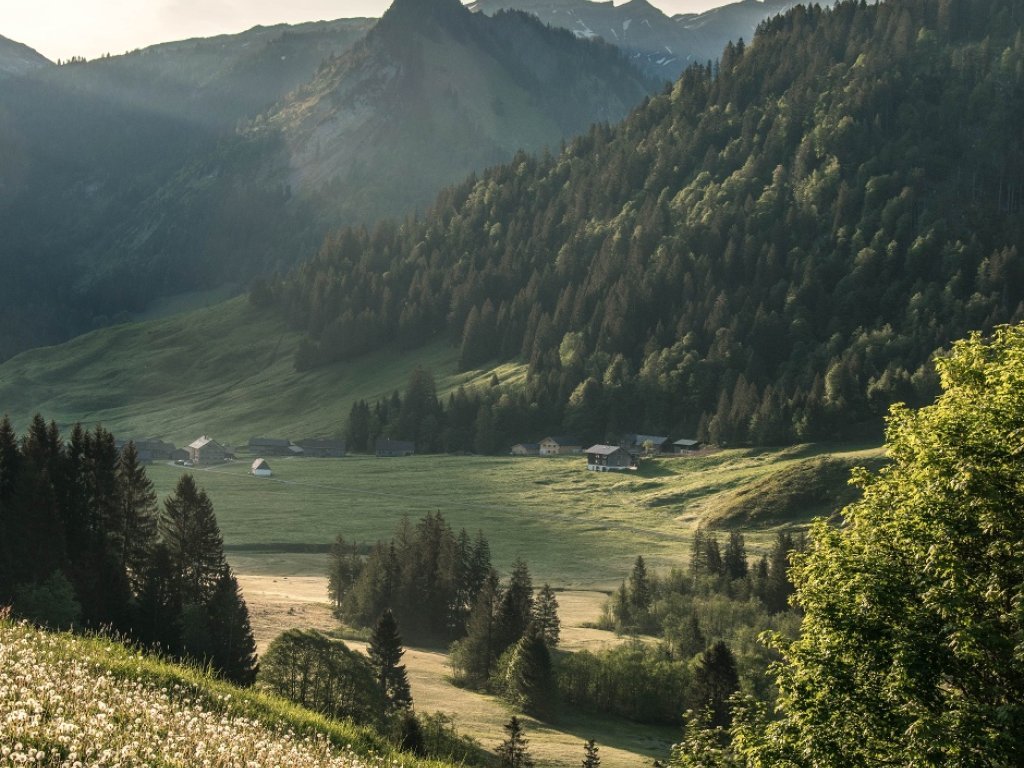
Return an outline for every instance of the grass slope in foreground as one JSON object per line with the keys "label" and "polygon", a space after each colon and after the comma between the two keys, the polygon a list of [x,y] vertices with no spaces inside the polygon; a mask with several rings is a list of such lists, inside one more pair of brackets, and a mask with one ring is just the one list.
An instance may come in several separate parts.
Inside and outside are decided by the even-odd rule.
{"label": "grass slope in foreground", "polygon": [[[458,351],[442,341],[411,352],[384,350],[354,360],[303,373],[294,372],[293,356],[299,337],[279,319],[251,307],[244,296],[230,301],[179,315],[101,329],[59,345],[27,351],[0,365],[0,413],[7,412],[20,430],[37,411],[63,425],[80,421],[86,424],[101,423],[120,437],[158,437],[186,444],[201,434],[211,434],[224,443],[239,444],[258,434],[284,435],[293,439],[314,436],[331,436],[342,431],[353,401],[374,398],[404,389],[411,372],[418,364],[435,372],[441,394],[486,374],[455,374]],[[496,369],[503,381],[522,375],[521,369],[510,365]]]}
{"label": "grass slope in foreground", "polygon": [[318,716],[280,699],[213,680],[195,669],[174,665],[137,653],[109,640],[44,632],[0,617],[0,766],[26,764],[49,766],[81,765],[160,766],[207,765],[258,768],[379,768],[396,766],[443,768],[447,763],[419,760],[393,751],[375,732]]}

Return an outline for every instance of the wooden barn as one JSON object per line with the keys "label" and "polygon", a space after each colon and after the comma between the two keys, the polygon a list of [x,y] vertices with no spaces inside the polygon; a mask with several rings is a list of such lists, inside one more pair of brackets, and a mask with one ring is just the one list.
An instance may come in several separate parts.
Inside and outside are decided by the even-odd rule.
{"label": "wooden barn", "polygon": [[375,443],[375,453],[377,457],[401,457],[413,455],[415,452],[415,444],[407,441],[394,440],[389,438],[378,438]]}
{"label": "wooden barn", "polygon": [[520,443],[511,447],[510,451],[510,455],[515,456],[536,456],[540,455],[540,443]]}
{"label": "wooden barn", "polygon": [[550,436],[543,439],[539,445],[539,456],[568,455],[578,455],[583,452],[582,447],[583,443],[579,438],[571,436]]}
{"label": "wooden barn", "polygon": [[310,438],[296,441],[295,446],[301,448],[305,457],[320,458],[341,458],[346,456],[346,440],[336,439]]}
{"label": "wooden barn", "polygon": [[228,452],[226,448],[208,436],[204,435],[193,442],[188,446],[189,458],[194,464],[209,464],[222,462],[226,460],[228,456]]}
{"label": "wooden barn", "polygon": [[284,456],[293,454],[291,440],[280,438],[254,437],[249,440],[248,445],[249,451],[255,454],[264,455]]}
{"label": "wooden barn", "polygon": [[266,460],[262,458],[258,458],[253,461],[251,467],[250,474],[256,477],[272,477],[272,472],[270,466]]}

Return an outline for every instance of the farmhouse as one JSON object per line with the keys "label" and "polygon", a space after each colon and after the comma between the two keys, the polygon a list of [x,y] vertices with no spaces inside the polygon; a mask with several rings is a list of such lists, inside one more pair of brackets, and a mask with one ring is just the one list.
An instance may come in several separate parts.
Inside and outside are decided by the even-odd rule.
{"label": "farmhouse", "polygon": [[301,448],[304,456],[316,458],[340,458],[346,456],[346,444],[345,440],[310,438],[296,441],[295,446]]}
{"label": "farmhouse", "polygon": [[643,434],[628,434],[623,437],[622,445],[629,450],[636,453],[642,453],[645,455],[655,455],[665,452],[671,452],[672,445],[669,441],[667,436],[659,436]]}
{"label": "farmhouse", "polygon": [[393,440],[389,438],[378,438],[375,442],[375,453],[377,457],[394,457],[409,456],[415,454],[415,444],[407,441]]}
{"label": "farmhouse", "polygon": [[620,446],[616,446],[601,444],[596,444],[586,449],[587,461],[587,469],[591,471],[623,471],[628,470],[636,466],[635,458],[625,449]]}
{"label": "farmhouse", "polygon": [[293,453],[291,440],[276,438],[254,437],[249,440],[248,445],[249,450],[253,453],[265,455],[289,455]]}
{"label": "farmhouse", "polygon": [[513,446],[510,450],[510,455],[515,456],[536,456],[540,455],[540,443],[520,443]]}
{"label": "farmhouse", "polygon": [[675,441],[673,444],[674,453],[678,455],[684,455],[698,451],[704,446],[700,441],[693,439],[681,439]]}
{"label": "farmhouse", "polygon": [[204,435],[193,442],[188,446],[189,458],[194,464],[208,464],[221,462],[225,461],[228,455],[227,449],[208,436]]}
{"label": "farmhouse", "polygon": [[543,439],[539,445],[539,456],[566,455],[579,455],[582,451],[582,442],[579,438],[570,436],[551,436]]}
{"label": "farmhouse", "polygon": [[262,458],[258,458],[252,462],[250,474],[256,477],[270,477],[272,474],[271,468],[266,460]]}

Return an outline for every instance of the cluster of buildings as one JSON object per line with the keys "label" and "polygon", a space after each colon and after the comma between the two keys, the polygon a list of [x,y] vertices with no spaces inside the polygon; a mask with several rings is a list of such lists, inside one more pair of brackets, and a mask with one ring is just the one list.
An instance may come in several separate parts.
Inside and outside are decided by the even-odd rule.
{"label": "cluster of buildings", "polygon": [[510,453],[514,456],[533,456],[586,455],[588,471],[616,471],[632,469],[636,467],[640,457],[663,455],[691,455],[703,447],[699,440],[685,438],[671,442],[667,436],[639,434],[627,434],[616,444],[597,444],[584,448],[584,442],[575,436],[548,436],[538,443],[520,443],[512,446]]}

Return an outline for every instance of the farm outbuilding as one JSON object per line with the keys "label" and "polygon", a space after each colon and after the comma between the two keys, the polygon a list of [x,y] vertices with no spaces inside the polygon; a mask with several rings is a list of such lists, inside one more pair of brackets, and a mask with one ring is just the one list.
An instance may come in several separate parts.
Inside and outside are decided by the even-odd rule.
{"label": "farm outbuilding", "polygon": [[577,455],[582,453],[583,442],[578,437],[568,436],[550,436],[543,439],[539,445],[539,456],[568,455]]}
{"label": "farm outbuilding", "polygon": [[671,452],[672,446],[667,436],[660,436],[644,434],[628,434],[623,437],[622,446],[633,452],[651,456],[666,452]]}
{"label": "farm outbuilding", "polygon": [[254,437],[248,441],[248,448],[252,453],[256,453],[264,455],[290,455],[292,446],[290,440],[282,438]]}
{"label": "farm outbuilding", "polygon": [[258,458],[252,462],[250,473],[251,474],[256,477],[268,477],[272,476],[272,472],[270,466],[266,460],[262,458]]}
{"label": "farm outbuilding", "polygon": [[693,439],[682,439],[674,441],[673,445],[674,451],[677,455],[683,455],[696,452],[702,449],[703,445],[699,440]]}
{"label": "farm outbuilding", "polygon": [[540,443],[520,443],[511,447],[510,451],[510,455],[515,456],[536,456],[540,455]]}
{"label": "farm outbuilding", "polygon": [[311,438],[296,441],[295,445],[303,450],[303,456],[315,458],[341,458],[346,456],[346,440],[336,439]]}
{"label": "farm outbuilding", "polygon": [[407,441],[393,440],[389,438],[378,438],[375,443],[375,453],[377,457],[400,457],[413,455],[415,452],[415,444]]}

